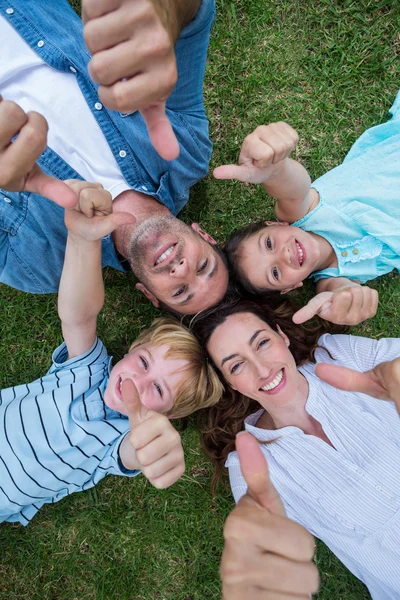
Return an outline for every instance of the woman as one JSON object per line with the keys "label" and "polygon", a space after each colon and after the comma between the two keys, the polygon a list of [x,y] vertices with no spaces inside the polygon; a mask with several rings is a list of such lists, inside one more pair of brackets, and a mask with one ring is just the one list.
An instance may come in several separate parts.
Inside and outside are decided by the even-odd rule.
{"label": "woman", "polygon": [[[237,502],[247,490],[234,447],[236,433],[244,428],[257,438],[268,461],[272,481],[283,501],[288,517],[296,521],[325,542],[350,570],[366,584],[374,600],[393,600],[399,596],[400,583],[398,539],[400,532],[400,420],[394,404],[377,400],[363,393],[339,391],[317,376],[347,385],[345,378],[351,375],[353,390],[364,390],[365,384],[375,396],[394,398],[400,380],[396,358],[400,355],[400,339],[372,340],[355,336],[322,334],[322,327],[307,330],[292,323],[290,312],[282,307],[276,312],[263,303],[239,299],[227,303],[196,323],[196,332],[206,347],[226,386],[226,395],[219,404],[207,410],[205,422],[202,427],[205,448],[217,466],[217,476],[221,474],[224,462],[228,468],[232,490]],[[342,367],[351,367],[362,372],[374,369],[369,373],[355,375]]]}

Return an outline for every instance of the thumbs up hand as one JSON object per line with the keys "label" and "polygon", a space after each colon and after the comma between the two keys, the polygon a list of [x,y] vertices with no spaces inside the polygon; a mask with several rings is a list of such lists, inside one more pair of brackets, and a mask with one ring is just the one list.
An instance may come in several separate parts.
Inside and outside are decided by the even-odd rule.
{"label": "thumbs up hand", "polygon": [[125,437],[120,446],[119,452],[122,463],[128,470],[140,470],[153,486],[159,489],[164,489],[170,486],[178,480],[184,472],[185,468],[184,456],[180,436],[166,416],[151,410],[146,409],[141,402],[137,388],[131,379],[125,379],[122,384],[122,398],[130,425],[130,431]]}
{"label": "thumbs up hand", "polygon": [[268,597],[272,600],[294,600],[309,599],[311,594],[318,591],[318,571],[312,562],[314,551],[314,539],[303,527],[287,518],[279,495],[269,479],[268,467],[258,443],[251,434],[243,432],[237,436],[236,446],[243,475],[248,486],[247,492],[241,499],[227,519],[224,530],[225,545],[220,568],[224,600],[264,600]]}
{"label": "thumbs up hand", "polygon": [[363,393],[378,399],[386,400],[390,400],[394,402],[400,415],[400,357],[391,361],[381,363],[375,366],[373,369],[363,373],[340,366],[329,364],[318,364],[316,368],[316,373],[319,378],[331,385],[341,390],[355,392]]}

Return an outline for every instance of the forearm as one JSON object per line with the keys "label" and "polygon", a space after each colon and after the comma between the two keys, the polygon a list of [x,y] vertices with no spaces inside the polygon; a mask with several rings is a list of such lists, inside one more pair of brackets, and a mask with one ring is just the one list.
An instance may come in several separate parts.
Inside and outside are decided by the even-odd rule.
{"label": "forearm", "polygon": [[310,201],[310,192],[311,180],[309,175],[305,168],[298,162],[286,157],[281,169],[275,174],[268,178],[263,184],[265,190],[270,195],[278,200],[275,209],[276,215],[280,220],[292,222],[300,218],[306,214],[308,210]]}
{"label": "forearm", "polygon": [[329,278],[321,279],[316,286],[317,293],[326,292],[332,292],[340,288],[352,287],[356,286],[360,286],[360,284],[356,282],[350,280],[344,277],[333,277]]}
{"label": "forearm", "polygon": [[165,27],[170,34],[175,43],[178,39],[181,31],[195,16],[201,4],[201,0],[150,0],[155,6],[157,11],[160,16]]}

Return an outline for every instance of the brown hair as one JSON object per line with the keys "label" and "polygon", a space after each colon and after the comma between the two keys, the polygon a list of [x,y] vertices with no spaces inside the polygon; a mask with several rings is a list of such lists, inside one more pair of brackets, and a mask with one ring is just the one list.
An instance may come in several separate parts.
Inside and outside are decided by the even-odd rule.
{"label": "brown hair", "polygon": [[[248,312],[258,317],[275,331],[280,327],[290,340],[290,349],[295,360],[297,366],[316,361],[314,355],[320,336],[328,330],[326,323],[320,320],[306,325],[295,325],[292,320],[292,315],[298,309],[290,299],[273,298],[265,299],[261,298],[251,299],[233,297],[227,299],[215,309],[203,315],[195,321],[193,328],[195,333],[205,348],[216,328],[224,322],[228,316],[239,313]],[[235,449],[235,442],[236,434],[243,429],[244,421],[249,415],[261,408],[259,403],[230,388],[225,382],[225,392],[218,404],[199,413],[198,422],[204,451],[214,464],[215,469],[212,481],[213,493],[225,470],[224,465],[229,453]],[[271,418],[271,428],[273,428],[273,423]]]}
{"label": "brown hair", "polygon": [[174,404],[168,414],[175,417],[185,417],[202,408],[209,407],[217,403],[223,393],[223,385],[213,367],[207,359],[199,343],[190,330],[173,317],[162,317],[154,320],[151,326],[142,332],[131,346],[130,351],[143,344],[150,344],[157,346],[168,345],[169,348],[165,355],[165,359],[185,359],[190,364],[182,369],[182,378],[178,387]]}

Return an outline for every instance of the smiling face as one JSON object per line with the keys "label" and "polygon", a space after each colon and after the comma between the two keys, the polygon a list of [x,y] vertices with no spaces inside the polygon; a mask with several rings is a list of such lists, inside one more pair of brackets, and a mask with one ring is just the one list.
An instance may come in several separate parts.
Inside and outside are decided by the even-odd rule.
{"label": "smiling face", "polygon": [[164,358],[170,347],[166,345],[156,346],[149,344],[142,344],[131,351],[120,361],[114,366],[110,374],[109,381],[104,396],[105,403],[111,408],[125,415],[126,413],[122,399],[121,390],[122,381],[127,378],[132,379],[138,391],[141,403],[145,408],[161,413],[168,413],[173,407],[177,391],[182,379],[184,370],[189,365],[188,360]]}
{"label": "smiling face", "polygon": [[161,302],[181,314],[194,314],[219,302],[225,293],[228,285],[228,273],[222,258],[214,249],[215,241],[195,223],[191,228],[172,216],[150,218],[138,226],[132,242],[129,260],[136,275],[142,282],[136,286],[157,306]]}
{"label": "smiling face", "polygon": [[318,242],[315,237],[299,228],[284,223],[272,223],[239,244],[240,250],[237,257],[241,270],[252,285],[261,290],[275,290],[286,292],[301,286],[301,282],[317,269],[320,261],[320,250]]}
{"label": "smiling face", "polygon": [[231,314],[215,329],[208,342],[207,349],[216,365],[222,373],[227,383],[234,389],[246,396],[259,402],[266,410],[275,413],[281,407],[285,407],[294,402],[301,385],[301,376],[297,369],[294,359],[289,349],[289,341],[285,333],[273,331],[267,324],[254,314],[247,312]]}

